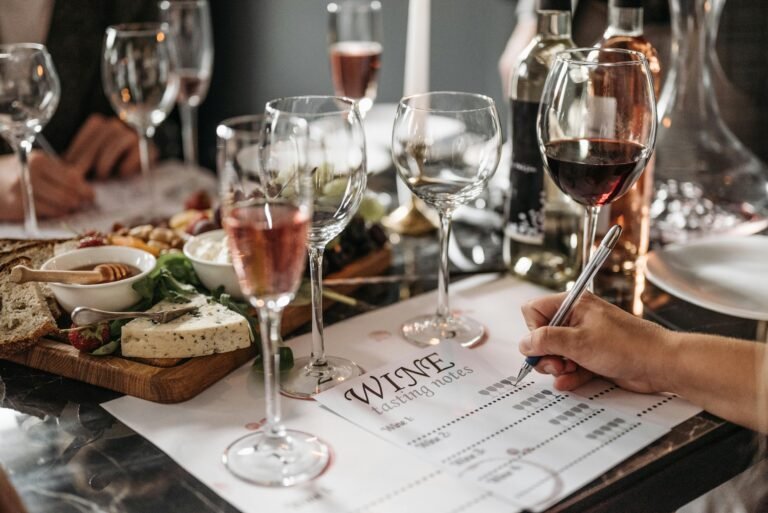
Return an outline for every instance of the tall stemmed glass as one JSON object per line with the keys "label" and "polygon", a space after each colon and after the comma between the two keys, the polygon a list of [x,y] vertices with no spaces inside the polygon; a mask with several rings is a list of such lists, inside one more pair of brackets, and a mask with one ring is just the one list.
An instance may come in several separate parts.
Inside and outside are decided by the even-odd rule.
{"label": "tall stemmed glass", "polygon": [[559,53],[545,83],[537,125],[537,134],[546,169],[557,186],[575,201],[585,206],[583,237],[583,266],[587,263],[592,253],[598,216],[601,206],[609,204],[627,192],[641,175],[654,149],[657,123],[656,104],[650,70],[644,55],[633,50],[581,48]]}
{"label": "tall stemmed glass", "polygon": [[336,95],[352,98],[358,102],[360,111],[363,117],[371,108],[376,97],[379,70],[381,65],[382,38],[381,2],[377,0],[337,0],[328,3],[327,8],[329,16],[329,54],[332,78]]}
{"label": "tall stemmed glass", "polygon": [[217,128],[218,144],[218,159],[223,225],[228,235],[231,254],[241,288],[251,304],[258,310],[263,360],[267,423],[263,429],[235,441],[225,452],[223,460],[229,470],[244,481],[266,486],[292,486],[316,477],[327,467],[330,458],[328,446],[311,434],[287,429],[282,425],[279,395],[279,356],[278,347],[282,311],[292,299],[301,282],[306,258],[305,242],[312,216],[312,188],[308,169],[304,164],[306,125],[303,121],[281,113],[274,113],[268,117],[248,116],[223,121]]}
{"label": "tall stemmed glass", "polygon": [[311,172],[314,200],[313,217],[307,241],[310,261],[312,310],[312,351],[310,357],[297,359],[292,370],[283,374],[281,385],[283,393],[289,396],[306,399],[343,381],[362,374],[362,369],[350,360],[325,354],[323,323],[322,274],[323,253],[326,245],[341,233],[357,210],[366,188],[366,172],[365,141],[361,118],[356,102],[347,98],[324,96],[304,96],[272,100],[267,105],[266,110],[269,115],[288,115],[305,120],[308,129],[307,166]]}
{"label": "tall stemmed glass", "polygon": [[182,139],[185,164],[190,165],[197,165],[197,108],[204,100],[208,91],[212,71],[214,51],[209,5],[207,0],[162,0],[159,5],[161,20],[167,23],[174,42],[180,86],[177,100],[182,124]]}
{"label": "tall stemmed glass", "polygon": [[[501,149],[501,135],[497,110],[492,99],[482,95],[456,92],[434,92],[402,98],[398,106],[392,137],[392,153],[398,174],[414,194],[440,213],[440,258],[437,311],[435,315],[426,315],[407,321],[401,329],[406,340],[420,346],[436,345],[444,341],[451,341],[466,347],[471,346],[483,338],[486,329],[476,320],[450,313],[448,291],[448,247],[452,215],[457,207],[477,198],[482,192],[495,171],[499,162]],[[461,128],[446,132],[447,121]]]}
{"label": "tall stemmed glass", "polygon": [[28,43],[0,45],[0,133],[17,154],[21,165],[22,204],[24,213],[24,226],[26,234],[33,236],[39,234],[31,179],[27,160],[35,137],[52,117],[58,105],[60,97],[60,83],[52,59],[43,45]]}
{"label": "tall stemmed glass", "polygon": [[152,138],[158,125],[163,122],[175,103],[179,85],[171,39],[166,25],[157,23],[112,25],[106,29],[103,52],[102,71],[103,89],[118,117],[136,130],[139,137],[139,149],[142,173],[145,178],[152,202],[152,216],[157,201],[150,168],[148,140]]}

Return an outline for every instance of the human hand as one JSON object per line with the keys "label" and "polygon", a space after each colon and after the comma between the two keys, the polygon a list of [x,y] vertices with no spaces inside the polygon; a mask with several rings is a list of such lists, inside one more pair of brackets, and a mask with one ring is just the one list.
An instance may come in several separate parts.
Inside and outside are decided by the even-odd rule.
{"label": "human hand", "polygon": [[520,341],[519,349],[525,356],[543,356],[535,368],[538,372],[555,376],[555,388],[562,390],[572,390],[599,375],[628,390],[643,393],[668,391],[660,364],[669,350],[674,334],[658,325],[635,317],[587,292],[576,304],[568,318],[567,326],[553,327],[546,326],[564,299],[566,294],[551,295],[532,301],[522,307],[523,316],[531,332]]}
{"label": "human hand", "polygon": [[[98,179],[105,179],[114,175],[125,177],[131,176],[141,171],[138,137],[136,131],[115,117],[107,117],[97,113],[89,116],[76,135],[69,147],[63,155],[64,159],[80,170],[83,176],[90,175]],[[150,163],[157,159],[157,151],[151,143],[149,150]]]}
{"label": "human hand", "polygon": [[[94,193],[79,171],[61,160],[53,158],[38,150],[32,150],[28,160],[37,216],[41,218],[59,217],[75,211],[92,202]],[[17,222],[23,220],[22,191],[18,158],[13,155],[0,156],[0,205],[4,205],[0,212],[0,220]]]}

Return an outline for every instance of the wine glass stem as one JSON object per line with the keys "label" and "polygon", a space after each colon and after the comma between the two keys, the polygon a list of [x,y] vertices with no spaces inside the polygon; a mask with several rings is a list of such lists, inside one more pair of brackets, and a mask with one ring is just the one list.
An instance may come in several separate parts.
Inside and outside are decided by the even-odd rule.
{"label": "wine glass stem", "polygon": [[139,142],[139,152],[141,171],[144,178],[147,194],[150,199],[150,217],[155,217],[156,211],[156,188],[154,182],[154,178],[150,168],[149,147],[149,139],[151,136],[149,131],[145,132],[138,130]]}
{"label": "wine glass stem", "polygon": [[323,312],[322,279],[322,268],[324,247],[310,246],[308,251],[309,255],[312,310],[312,350],[310,358],[310,365],[315,366],[322,366],[326,365],[324,343]]}
{"label": "wine glass stem", "polygon": [[451,229],[451,212],[440,212],[439,238],[440,242],[440,264],[438,272],[438,300],[437,317],[440,319],[446,319],[450,315],[449,298],[449,275],[448,264],[449,266],[448,253],[449,241]]}
{"label": "wine glass stem", "polygon": [[[591,258],[594,251],[594,246],[595,236],[600,207],[598,206],[587,206],[585,209],[583,232],[582,265],[582,269],[586,268],[587,264]],[[593,292],[594,288],[593,280],[590,280],[587,286],[588,291]]]}
{"label": "wine glass stem", "polygon": [[281,422],[281,412],[280,399],[278,395],[279,387],[279,375],[280,357],[278,349],[282,308],[263,306],[258,309],[261,338],[266,404],[266,425],[264,431],[267,437],[280,438],[285,436],[285,429]]}
{"label": "wine glass stem", "polygon": [[197,108],[185,103],[179,103],[179,109],[182,125],[183,152],[185,165],[192,166],[197,165],[197,154],[196,150],[197,132]]}
{"label": "wine glass stem", "polygon": [[31,177],[28,163],[28,159],[32,144],[30,140],[21,140],[15,146],[15,150],[18,156],[20,163],[20,175],[22,190],[22,203],[24,214],[24,224],[25,232],[29,235],[39,235],[37,220]]}

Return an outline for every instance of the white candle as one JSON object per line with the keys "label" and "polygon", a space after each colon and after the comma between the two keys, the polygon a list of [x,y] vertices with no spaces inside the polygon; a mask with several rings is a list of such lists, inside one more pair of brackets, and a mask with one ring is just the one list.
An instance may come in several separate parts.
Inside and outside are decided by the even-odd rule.
{"label": "white candle", "polygon": [[405,66],[403,94],[405,96],[427,92],[429,88],[430,44],[430,6],[431,0],[409,0],[407,32]]}

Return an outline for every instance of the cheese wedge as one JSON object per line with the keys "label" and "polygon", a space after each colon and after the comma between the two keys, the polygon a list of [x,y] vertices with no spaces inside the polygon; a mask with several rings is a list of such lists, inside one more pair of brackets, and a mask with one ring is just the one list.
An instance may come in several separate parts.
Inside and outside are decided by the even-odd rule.
{"label": "cheese wedge", "polygon": [[203,296],[195,296],[189,303],[185,304],[161,301],[148,311],[156,311],[182,307],[190,304],[198,306],[197,310],[166,323],[157,323],[149,319],[135,319],[123,326],[121,337],[121,350],[123,355],[127,357],[156,358],[183,358],[207,355],[232,351],[249,346],[252,342],[250,329],[247,320],[240,315],[217,303],[211,303]]}

